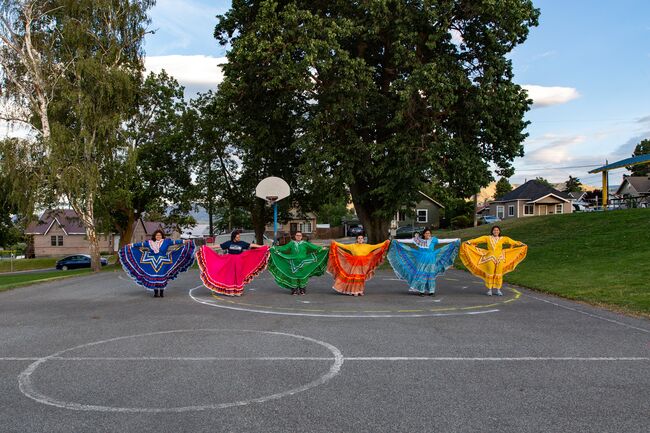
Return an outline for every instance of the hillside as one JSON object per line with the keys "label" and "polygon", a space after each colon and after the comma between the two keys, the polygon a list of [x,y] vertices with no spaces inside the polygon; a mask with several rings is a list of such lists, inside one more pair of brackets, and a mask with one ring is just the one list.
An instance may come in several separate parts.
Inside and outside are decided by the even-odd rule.
{"label": "hillside", "polygon": [[[576,300],[618,308],[625,311],[650,315],[650,209],[633,209],[617,211],[581,213],[524,218],[500,222],[503,234],[526,243],[529,247],[528,256],[517,268],[505,278],[507,282]],[[464,240],[486,234],[489,227],[481,226],[474,228],[452,231],[441,231],[433,234],[440,237],[460,237]],[[462,268],[462,264],[457,259],[457,266]]]}

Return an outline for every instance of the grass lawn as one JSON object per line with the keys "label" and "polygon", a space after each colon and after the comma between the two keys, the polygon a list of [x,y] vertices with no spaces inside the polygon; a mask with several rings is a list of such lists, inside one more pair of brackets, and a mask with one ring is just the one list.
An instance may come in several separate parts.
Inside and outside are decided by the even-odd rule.
{"label": "grass lawn", "polygon": [[[42,269],[47,269],[54,268],[57,260],[63,258],[63,256],[59,257],[53,257],[29,259],[21,259],[13,261],[13,271],[18,271]],[[5,259],[0,262],[0,273],[12,272],[11,264],[10,260]],[[102,256],[108,258],[109,265],[117,260],[115,256]]]}
{"label": "grass lawn", "polygon": [[[4,275],[0,274],[0,292],[19,287],[33,284],[41,282],[45,282],[59,279],[72,277],[91,273],[91,269],[85,268],[87,269],[78,269],[63,271],[31,272],[27,273]],[[102,268],[102,272],[110,271],[114,271],[118,269],[118,265],[107,265]]]}
{"label": "grass lawn", "polygon": [[[511,273],[506,275],[505,280],[510,283],[571,299],[608,307],[626,312],[650,316],[650,208],[531,217],[503,221],[499,224],[504,235],[523,242],[529,246],[527,258]],[[433,234],[438,237],[459,237],[464,240],[490,233],[488,225],[473,228],[453,231],[438,231]],[[464,268],[458,258],[455,266]]]}
{"label": "grass lawn", "polygon": [[[13,260],[13,271],[18,271],[38,269],[43,269],[54,268],[56,261],[61,258],[59,257],[56,258],[53,257],[49,258],[45,258],[25,259]],[[0,273],[12,271],[11,265],[11,261],[5,259],[0,262]]]}

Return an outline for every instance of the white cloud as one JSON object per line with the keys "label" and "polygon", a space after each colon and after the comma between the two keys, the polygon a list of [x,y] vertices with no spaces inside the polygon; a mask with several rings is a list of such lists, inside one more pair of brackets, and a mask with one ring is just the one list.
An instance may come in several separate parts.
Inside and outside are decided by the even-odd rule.
{"label": "white cloud", "polygon": [[581,96],[575,88],[554,86],[550,87],[534,85],[521,85],[528,93],[529,98],[533,99],[533,107],[542,107],[567,103],[568,102]]}
{"label": "white cloud", "polygon": [[224,56],[219,58],[201,55],[170,55],[166,56],[151,56],[145,58],[145,65],[147,73],[152,72],[158,73],[164,69],[167,73],[175,78],[182,85],[186,87],[186,94],[191,97],[197,92],[204,92],[211,89],[215,90],[217,86],[224,79],[222,70],[219,65],[228,62]]}
{"label": "white cloud", "polygon": [[531,162],[549,164],[559,164],[571,161],[575,159],[571,147],[583,143],[587,138],[581,134],[576,136],[563,137],[555,136],[547,136],[548,139],[552,137],[552,141],[547,145],[526,154],[525,159]]}

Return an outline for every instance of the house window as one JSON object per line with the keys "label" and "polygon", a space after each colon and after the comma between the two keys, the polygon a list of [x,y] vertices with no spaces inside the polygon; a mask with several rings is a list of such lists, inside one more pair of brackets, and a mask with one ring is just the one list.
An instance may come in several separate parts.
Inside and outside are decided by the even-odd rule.
{"label": "house window", "polygon": [[57,236],[51,236],[51,246],[57,246]]}
{"label": "house window", "polygon": [[312,223],[310,222],[299,223],[300,229],[300,231],[304,233],[312,233]]}
{"label": "house window", "polygon": [[57,236],[51,236],[51,246],[63,246],[63,236],[61,235]]}
{"label": "house window", "polygon": [[508,216],[510,217],[514,217],[515,215],[515,206],[513,205],[509,205],[508,208]]}
{"label": "house window", "polygon": [[498,206],[496,206],[496,216],[501,219],[503,219],[505,213],[504,206],[500,205]]}
{"label": "house window", "polygon": [[403,211],[398,211],[398,213],[397,217],[398,221],[403,222],[405,221],[405,212]]}
{"label": "house window", "polygon": [[555,213],[558,214],[562,214],[563,212],[563,205],[561,204],[556,204],[555,209]]}
{"label": "house window", "polygon": [[524,204],[524,215],[534,215],[534,205],[530,204],[526,204],[525,206]]}
{"label": "house window", "polygon": [[427,223],[428,221],[428,210],[426,209],[417,209],[417,222],[420,223]]}

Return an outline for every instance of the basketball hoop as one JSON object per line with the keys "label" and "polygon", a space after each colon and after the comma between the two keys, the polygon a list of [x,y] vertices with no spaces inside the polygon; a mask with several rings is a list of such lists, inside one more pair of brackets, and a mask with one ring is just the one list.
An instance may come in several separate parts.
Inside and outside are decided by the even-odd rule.
{"label": "basketball hoop", "polygon": [[268,177],[260,181],[256,188],[256,196],[267,201],[271,205],[273,206],[274,220],[274,226],[273,243],[276,244],[277,240],[277,202],[290,195],[290,188],[286,181],[277,177]]}

